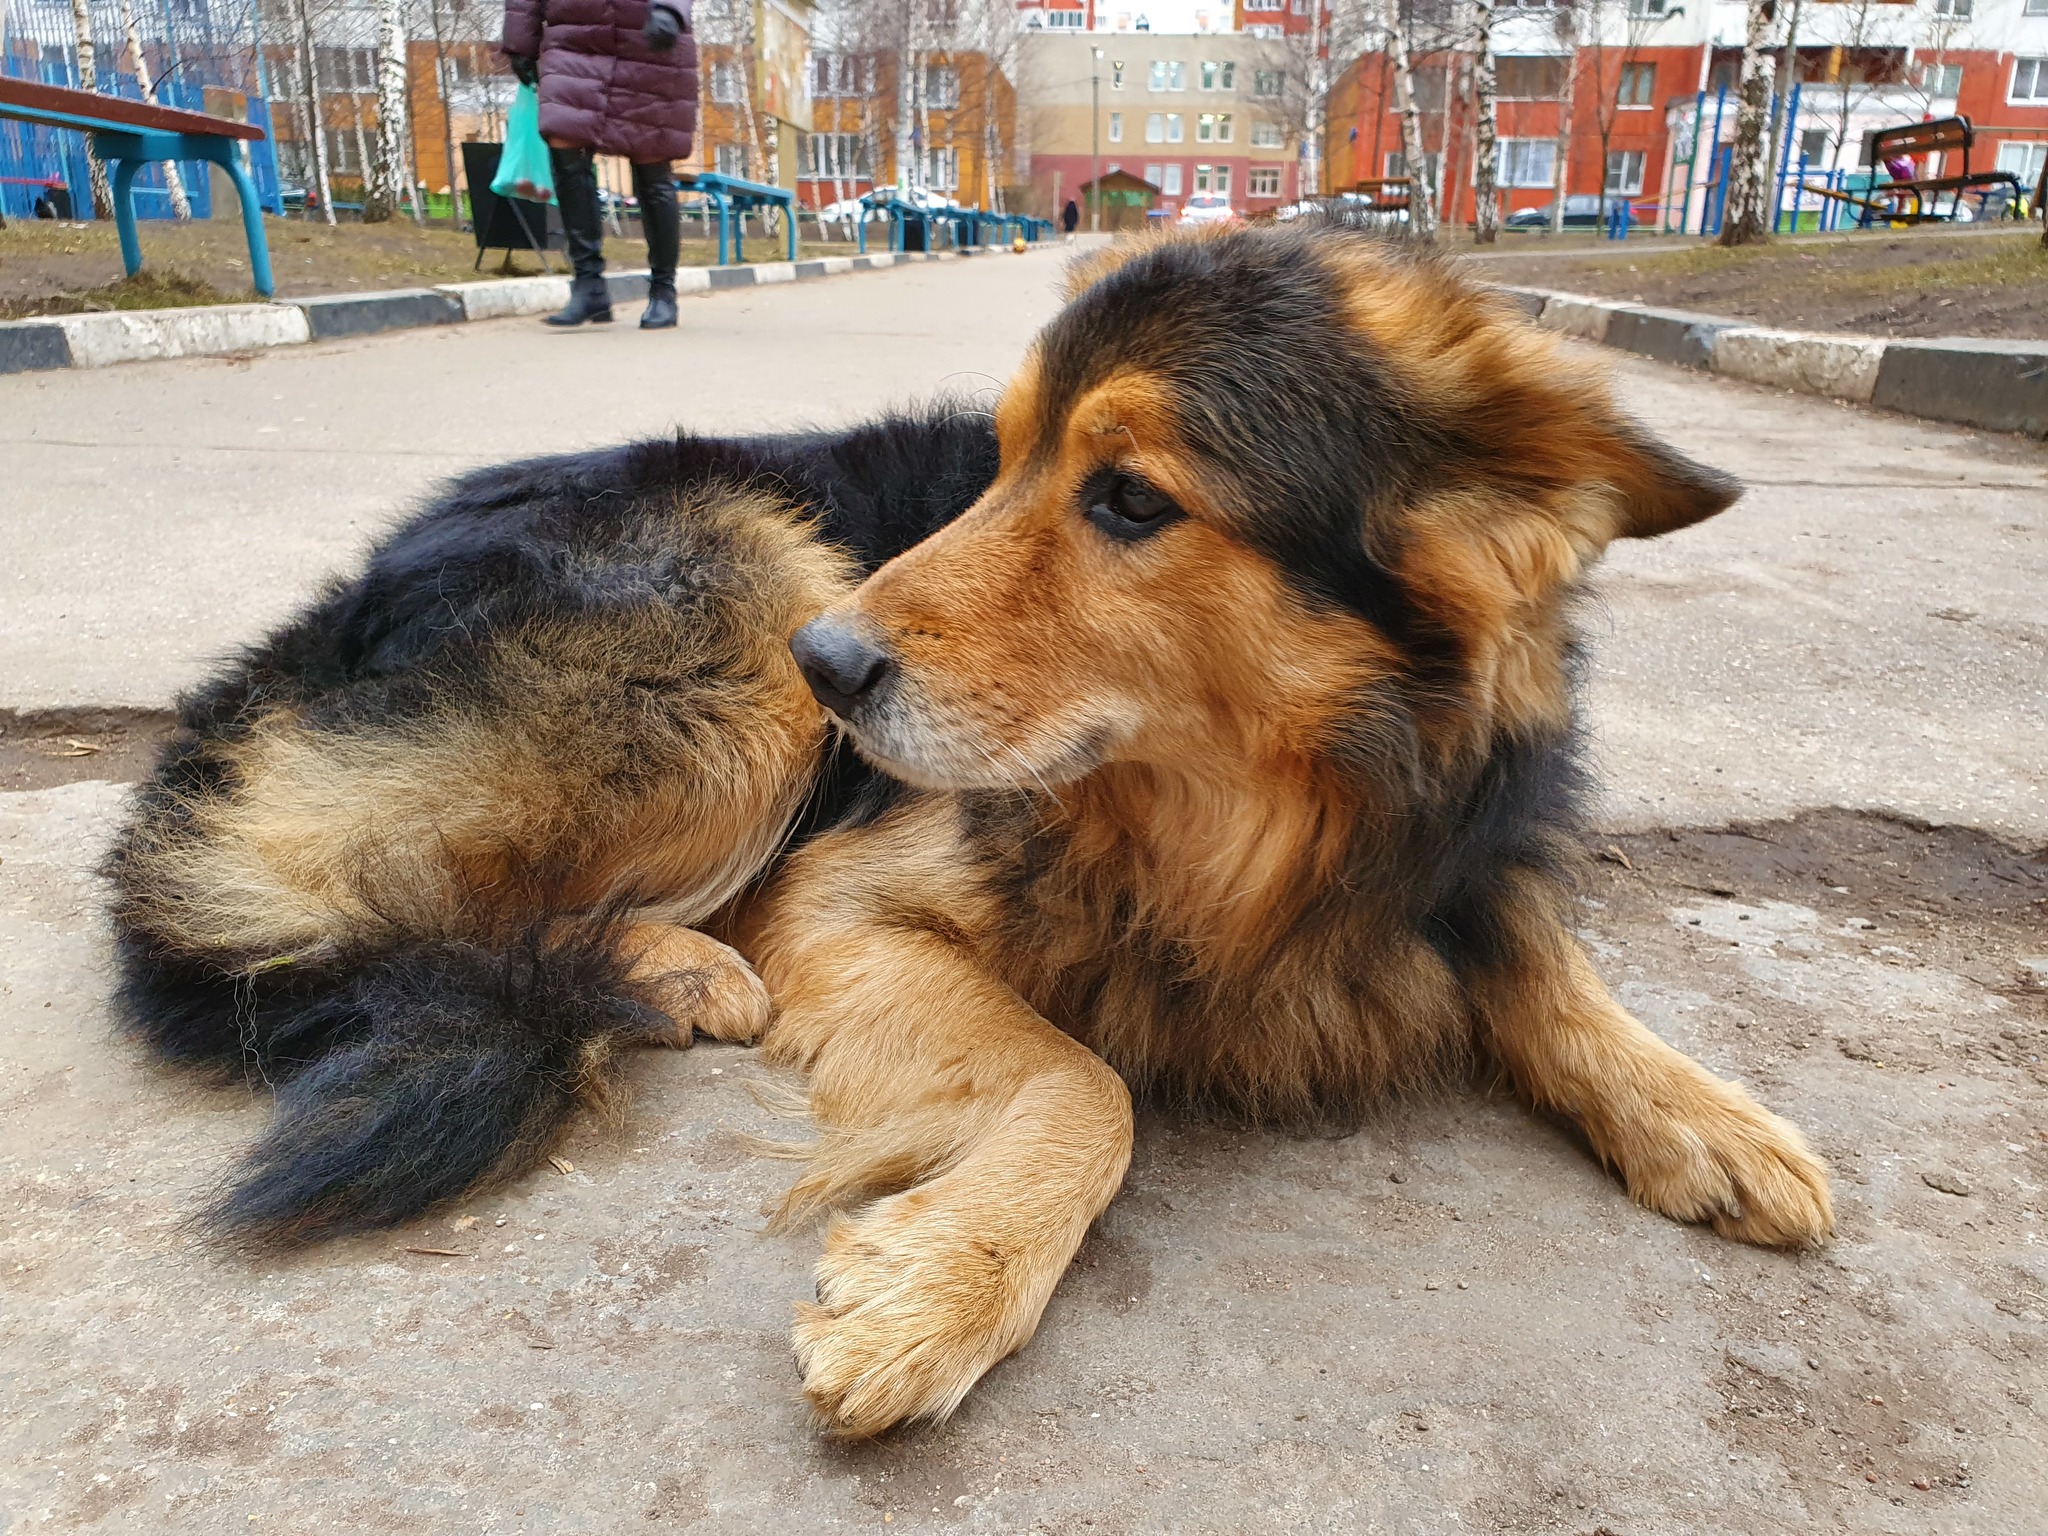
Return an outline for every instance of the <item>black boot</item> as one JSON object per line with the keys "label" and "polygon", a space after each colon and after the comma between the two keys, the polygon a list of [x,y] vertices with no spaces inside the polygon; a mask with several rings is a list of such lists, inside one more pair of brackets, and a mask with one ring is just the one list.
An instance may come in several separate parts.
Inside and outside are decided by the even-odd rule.
{"label": "black boot", "polygon": [[639,326],[644,329],[673,328],[677,322],[674,277],[679,253],[680,217],[670,165],[666,162],[634,163],[633,180],[649,254],[650,282],[648,301]]}
{"label": "black boot", "polygon": [[573,282],[569,303],[561,310],[544,318],[544,323],[560,327],[574,327],[588,322],[610,323],[613,318],[608,286],[602,276],[590,278],[578,276]]}
{"label": "black boot", "polygon": [[605,281],[600,214],[591,152],[585,149],[553,147],[550,152],[565,239],[575,275],[569,305],[544,321],[552,326],[571,327],[589,322],[606,323],[612,319],[609,291]]}
{"label": "black boot", "polygon": [[646,305],[639,323],[641,329],[663,329],[676,327],[678,320],[675,290],[672,283],[659,286],[651,283]]}

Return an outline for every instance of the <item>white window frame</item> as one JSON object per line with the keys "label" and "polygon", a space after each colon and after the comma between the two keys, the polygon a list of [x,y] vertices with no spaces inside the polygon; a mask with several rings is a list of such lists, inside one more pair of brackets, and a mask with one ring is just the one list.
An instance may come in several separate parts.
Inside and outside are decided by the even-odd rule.
{"label": "white window frame", "polygon": [[1284,70],[1261,69],[1254,72],[1253,95],[1260,98],[1278,98],[1284,94],[1286,74]]}
{"label": "white window frame", "polygon": [[1176,144],[1184,142],[1184,122],[1183,115],[1178,113],[1167,113],[1165,117],[1166,142]]}
{"label": "white window frame", "polygon": [[1251,125],[1249,142],[1253,148],[1285,148],[1285,135],[1281,125],[1262,119],[1255,119]]}
{"label": "white window frame", "polygon": [[1553,137],[1503,138],[1499,141],[1501,172],[1498,183],[1504,187],[1549,189],[1554,187],[1556,179],[1555,151],[1557,143]]}
{"label": "white window frame", "polygon": [[1107,140],[1112,143],[1121,143],[1123,139],[1123,114],[1119,111],[1112,111],[1109,116]]}
{"label": "white window frame", "polygon": [[1255,166],[1248,169],[1247,198],[1279,198],[1282,194],[1282,177],[1281,168],[1277,166]]}
{"label": "white window frame", "polygon": [[[2048,57],[2020,57],[2015,60],[2013,72],[2009,80],[2007,99],[2009,103],[2048,102]],[[2023,71],[2029,77],[2029,94],[2019,94],[2019,82]]]}
{"label": "white window frame", "polygon": [[1654,61],[1637,61],[1624,63],[1621,73],[1621,81],[1618,85],[1617,96],[1621,95],[1619,85],[1629,81],[1632,77],[1641,78],[1643,72],[1647,71],[1649,80],[1649,101],[1618,100],[1619,110],[1651,110],[1655,103],[1655,84],[1657,67]]}
{"label": "white window frame", "polygon": [[1183,183],[1183,165],[1177,162],[1163,164],[1163,178],[1159,183],[1163,195],[1177,197],[1181,195]]}
{"label": "white window frame", "polygon": [[1145,143],[1165,143],[1164,131],[1165,113],[1153,112],[1148,114],[1146,124]]}
{"label": "white window frame", "polygon": [[[1608,152],[1604,192],[1610,196],[1634,197],[1642,194],[1647,170],[1647,151],[1638,149],[1621,149]],[[1621,161],[1621,176],[1616,177],[1616,161]]]}
{"label": "white window frame", "polygon": [[2029,195],[2039,183],[2044,161],[2048,161],[2048,141],[2007,140],[2000,143],[1997,148],[1995,168],[2001,171],[2009,171],[2019,179]]}

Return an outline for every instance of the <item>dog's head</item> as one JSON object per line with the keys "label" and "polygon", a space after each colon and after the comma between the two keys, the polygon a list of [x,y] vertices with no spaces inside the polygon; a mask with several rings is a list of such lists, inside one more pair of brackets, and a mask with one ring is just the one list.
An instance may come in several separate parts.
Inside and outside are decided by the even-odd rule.
{"label": "dog's head", "polygon": [[939,788],[1052,786],[1116,761],[1168,767],[1226,756],[1246,763],[1358,745],[1360,719],[1396,696],[1414,744],[1448,753],[1507,729],[1565,719],[1565,598],[1612,537],[1657,535],[1712,515],[1735,499],[1734,483],[1661,445],[1615,409],[1603,379],[1438,260],[1342,230],[1266,229],[1164,239],[1117,251],[1082,270],[1071,302],[1041,335],[998,407],[1001,474],[962,518],[877,571],[851,598],[804,628],[793,645],[807,679],[873,762],[909,782]]}

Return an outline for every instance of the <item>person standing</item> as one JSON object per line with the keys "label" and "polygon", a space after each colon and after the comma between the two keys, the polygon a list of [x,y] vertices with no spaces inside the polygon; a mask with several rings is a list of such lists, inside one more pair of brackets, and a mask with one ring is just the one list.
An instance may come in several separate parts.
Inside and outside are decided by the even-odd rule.
{"label": "person standing", "polygon": [[1077,202],[1070,198],[1066,203],[1061,214],[1061,226],[1068,241],[1072,242],[1080,220],[1080,210]]}
{"label": "person standing", "polygon": [[690,29],[693,0],[506,0],[502,49],[518,79],[538,88],[540,132],[550,145],[556,190],[574,276],[569,304],[545,322],[565,327],[613,319],[605,278],[600,211],[593,155],[618,155],[630,161],[651,270],[648,301],[639,324],[644,329],[671,328],[677,323],[675,280],[681,224],[670,162],[688,156],[693,148],[698,108],[698,53]]}

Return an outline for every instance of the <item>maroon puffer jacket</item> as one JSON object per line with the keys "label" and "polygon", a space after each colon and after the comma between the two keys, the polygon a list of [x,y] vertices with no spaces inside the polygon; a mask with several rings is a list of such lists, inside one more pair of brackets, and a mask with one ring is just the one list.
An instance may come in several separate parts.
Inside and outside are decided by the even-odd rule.
{"label": "maroon puffer jacket", "polygon": [[[538,59],[540,133],[552,143],[585,147],[644,163],[686,158],[693,148],[698,102],[698,59],[695,38],[686,31],[666,55],[649,50],[641,35],[651,0],[506,0],[503,51]],[[689,23],[693,0],[659,0]]]}

